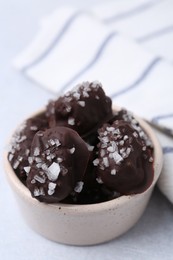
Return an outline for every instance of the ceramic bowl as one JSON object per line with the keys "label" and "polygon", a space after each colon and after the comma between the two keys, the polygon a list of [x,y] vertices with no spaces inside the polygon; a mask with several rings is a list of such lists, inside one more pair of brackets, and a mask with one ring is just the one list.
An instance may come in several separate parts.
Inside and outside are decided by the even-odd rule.
{"label": "ceramic bowl", "polygon": [[146,207],[161,171],[162,165],[162,151],[159,143],[152,129],[146,122],[139,118],[137,118],[141,125],[153,142],[154,148],[154,178],[152,184],[145,192],[136,195],[124,196],[102,203],[85,205],[75,205],[58,203],[56,204],[50,204],[42,203],[31,197],[30,191],[25,187],[17,177],[7,159],[7,153],[5,157],[5,166],[7,177],[18,203],[21,212],[25,220],[32,229],[43,236],[51,240],[61,243],[73,245],[92,245],[102,243],[118,237],[133,227],[136,222],[140,219]]}

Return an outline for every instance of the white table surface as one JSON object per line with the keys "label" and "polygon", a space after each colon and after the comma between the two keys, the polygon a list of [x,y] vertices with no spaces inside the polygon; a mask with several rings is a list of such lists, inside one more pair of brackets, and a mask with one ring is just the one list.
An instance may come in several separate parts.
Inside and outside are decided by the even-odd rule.
{"label": "white table surface", "polygon": [[52,259],[77,259],[84,260],[93,259],[98,260],[102,259],[106,260],[117,259],[173,259],[173,206],[163,196],[160,192],[156,189],[143,216],[136,226],[123,236],[108,243],[96,246],[88,247],[76,247],[57,244],[39,236],[26,225],[21,216],[11,190],[6,180],[3,164],[2,154],[5,148],[6,141],[16,125],[24,119],[28,115],[45,105],[52,95],[43,89],[37,86],[23,77],[11,67],[11,61],[30,41],[36,33],[38,29],[38,22],[43,15],[48,14],[57,6],[66,3],[82,6],[100,2],[99,0],[82,2],[78,1],[36,0],[0,0],[0,120],[1,124],[0,129],[0,149],[1,153],[0,176],[0,259],[7,260],[16,259],[20,260],[31,259],[39,259],[43,260]]}

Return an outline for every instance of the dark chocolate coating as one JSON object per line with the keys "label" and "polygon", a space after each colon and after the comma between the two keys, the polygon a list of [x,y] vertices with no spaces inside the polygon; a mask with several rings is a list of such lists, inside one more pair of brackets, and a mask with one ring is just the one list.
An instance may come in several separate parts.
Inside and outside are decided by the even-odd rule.
{"label": "dark chocolate coating", "polygon": [[50,127],[61,126],[65,126],[73,129],[78,132],[80,136],[84,138],[88,138],[92,133],[97,131],[97,130],[103,123],[108,121],[112,116],[112,102],[110,98],[106,96],[102,88],[100,83],[96,82],[88,83],[90,82],[84,82],[63,96],[62,96],[55,101],[50,102],[47,107],[46,114],[48,118],[49,124]]}
{"label": "dark chocolate coating", "polygon": [[12,166],[20,180],[24,183],[26,182],[27,174],[27,173],[24,168],[29,166],[28,158],[30,154],[30,149],[33,138],[37,131],[46,129],[48,126],[47,119],[44,113],[42,113],[32,118],[30,118],[19,127],[15,133],[12,139],[10,150],[8,156],[8,158]]}
{"label": "dark chocolate coating", "polygon": [[153,147],[151,142],[147,135],[142,129],[139,123],[132,114],[124,109],[113,113],[112,108],[112,102],[110,98],[106,96],[100,83],[96,82],[84,82],[68,93],[54,101],[49,102],[45,112],[27,120],[18,130],[13,137],[10,152],[9,150],[8,158],[18,178],[30,189],[32,196],[40,201],[51,203],[59,202],[77,204],[87,204],[98,203],[113,199],[123,195],[138,193],[145,191],[151,184],[153,179]]}
{"label": "dark chocolate coating", "polygon": [[140,131],[135,130],[131,125],[131,124],[121,120],[115,120],[112,125],[106,123],[99,131],[99,136],[100,142],[98,145],[98,158],[93,162],[97,169],[97,174],[100,179],[105,185],[108,189],[113,190],[125,195],[131,194],[140,193],[144,191],[151,185],[153,178],[153,159],[151,154],[151,150],[147,146],[146,140],[140,137],[144,135],[143,131],[140,127]]}
{"label": "dark chocolate coating", "polygon": [[77,190],[77,193],[81,191],[83,184],[83,177],[88,163],[89,157],[89,152],[86,144],[78,134],[73,130],[69,128],[65,127],[55,127],[45,131],[41,131],[37,132],[33,140],[31,147],[31,157],[32,161],[31,166],[27,179],[27,186],[30,190],[33,197],[35,197],[39,200],[44,202],[53,203],[58,202],[62,200],[68,196],[72,191]]}

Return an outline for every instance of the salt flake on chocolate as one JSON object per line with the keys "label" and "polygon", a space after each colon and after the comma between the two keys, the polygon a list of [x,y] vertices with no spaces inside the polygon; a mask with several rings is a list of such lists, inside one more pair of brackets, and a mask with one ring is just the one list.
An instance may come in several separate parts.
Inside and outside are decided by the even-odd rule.
{"label": "salt flake on chocolate", "polygon": [[73,118],[69,118],[68,120],[68,124],[71,125],[75,125],[75,119]]}
{"label": "salt flake on chocolate", "polygon": [[70,149],[69,150],[70,154],[73,154],[75,151],[75,147],[74,147]]}
{"label": "salt flake on chocolate", "polygon": [[85,101],[78,101],[78,103],[81,107],[85,107]]}
{"label": "salt flake on chocolate", "polygon": [[40,150],[37,146],[34,150],[34,156],[38,156],[40,154]]}
{"label": "salt flake on chocolate", "polygon": [[123,162],[123,158],[119,153],[115,151],[112,155],[113,155],[114,162],[115,161],[118,165],[122,160]]}
{"label": "salt flake on chocolate", "polygon": [[77,182],[77,183],[74,189],[75,192],[80,193],[81,192],[83,188],[84,182],[81,181]]}
{"label": "salt flake on chocolate", "polygon": [[29,166],[25,166],[27,167],[24,167],[25,172],[28,174],[30,171],[31,167]]}
{"label": "salt flake on chocolate", "polygon": [[48,168],[48,172],[47,173],[48,179],[52,181],[56,181],[59,175],[60,171],[60,167],[58,163],[53,162]]}
{"label": "salt flake on chocolate", "polygon": [[54,194],[56,186],[56,184],[52,182],[51,181],[48,185],[48,195],[50,195]]}

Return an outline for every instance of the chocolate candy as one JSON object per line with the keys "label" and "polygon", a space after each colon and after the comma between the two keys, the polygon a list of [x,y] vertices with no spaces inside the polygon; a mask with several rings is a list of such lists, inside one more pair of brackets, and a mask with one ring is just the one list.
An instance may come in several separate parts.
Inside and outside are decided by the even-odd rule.
{"label": "chocolate candy", "polygon": [[31,142],[32,142],[34,136],[38,130],[43,130],[47,128],[48,126],[47,120],[45,114],[46,113],[42,113],[30,119],[29,119],[20,126],[17,130],[13,136],[11,141],[10,150],[8,156],[8,158],[12,166],[20,180],[24,183],[26,182],[28,168],[27,168],[29,163],[28,160],[30,153]]}
{"label": "chocolate candy", "polygon": [[86,168],[88,163],[89,157],[89,152],[87,147],[85,143],[80,136],[76,132],[69,128],[63,127],[55,127],[45,131],[41,131],[37,132],[33,140],[31,147],[30,162],[31,162],[30,167],[28,174],[27,181],[27,187],[30,189],[32,196],[37,198],[38,200],[46,202],[58,202],[62,200],[68,196],[72,191],[80,192],[83,186],[83,179]]}
{"label": "chocolate candy", "polygon": [[151,154],[151,149],[147,147],[146,140],[142,137],[146,135],[139,125],[137,130],[133,128],[131,124],[121,120],[117,120],[110,124],[105,124],[99,131],[99,136],[100,142],[98,145],[98,157],[92,162],[97,169],[97,173],[100,183],[104,183],[106,187],[110,189],[118,192],[122,194],[129,194],[140,193],[149,187],[153,179],[153,158]]}
{"label": "chocolate candy", "polygon": [[88,83],[90,82],[84,82],[63,96],[62,96],[55,101],[52,101],[48,104],[46,112],[49,124],[49,127],[60,126],[65,126],[73,129],[79,133],[79,135],[85,138],[89,136],[99,128],[103,123],[108,121],[112,116],[112,102],[110,98],[106,96],[104,92],[100,83],[96,82]]}

